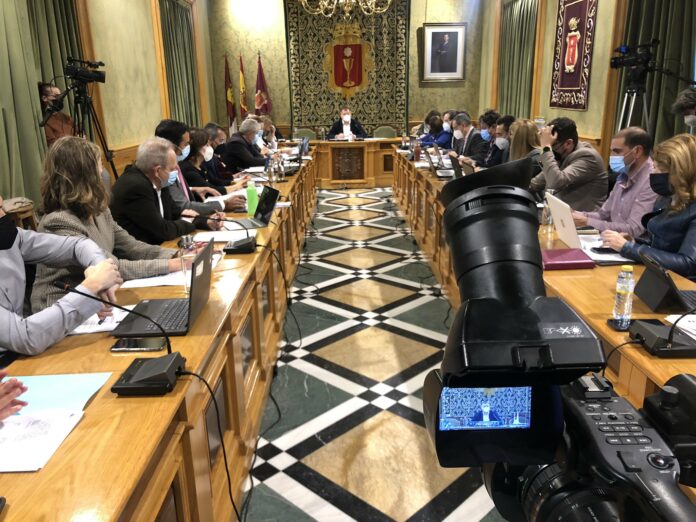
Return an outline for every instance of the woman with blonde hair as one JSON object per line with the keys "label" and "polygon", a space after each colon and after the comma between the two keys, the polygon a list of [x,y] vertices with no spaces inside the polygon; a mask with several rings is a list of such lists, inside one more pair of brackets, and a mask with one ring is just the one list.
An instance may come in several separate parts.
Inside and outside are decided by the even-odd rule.
{"label": "woman with blonde hair", "polygon": [[[42,209],[43,214],[39,226],[39,231],[65,236],[79,236],[91,239],[115,262],[124,280],[154,276],[181,270],[181,263],[178,258],[172,258],[178,251],[148,244],[135,239],[115,222],[109,209],[109,193],[101,179],[102,164],[100,149],[93,143],[80,137],[62,137],[49,149],[44,164],[44,171],[41,181]],[[81,267],[75,266],[68,267],[49,264],[39,264],[31,300],[33,313],[50,306],[64,295],[64,291],[54,287],[53,283],[60,280],[75,286],[83,279]]]}
{"label": "woman with blonde hair", "polygon": [[671,202],[668,207],[658,212],[644,216],[643,221],[650,237],[647,242],[627,238],[614,231],[606,231],[601,234],[605,245],[617,251],[626,258],[640,261],[640,255],[648,256],[665,268],[676,272],[686,277],[696,277],[696,135],[680,134],[665,141],[656,146],[653,151],[654,172],[650,174],[650,186],[658,195],[671,197]]}
{"label": "woman with blonde hair", "polygon": [[526,119],[516,120],[510,127],[510,147],[509,160],[513,161],[529,157],[537,157],[541,152],[541,148],[539,140],[539,132],[537,126],[533,121]]}

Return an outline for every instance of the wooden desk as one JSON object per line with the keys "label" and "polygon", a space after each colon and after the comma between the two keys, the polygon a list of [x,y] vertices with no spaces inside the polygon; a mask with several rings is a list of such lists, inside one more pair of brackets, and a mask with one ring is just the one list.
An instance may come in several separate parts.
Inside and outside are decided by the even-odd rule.
{"label": "wooden desk", "polygon": [[314,158],[317,163],[320,188],[333,189],[345,187],[354,188],[389,186],[393,184],[394,165],[392,152],[394,144],[401,144],[401,138],[393,139],[368,139],[364,141],[315,141],[311,142],[314,152]]}
{"label": "wooden desk", "polygon": [[[173,392],[160,398],[117,398],[109,388],[135,357],[160,356],[156,354],[113,354],[108,351],[114,340],[107,333],[68,337],[41,355],[16,361],[7,369],[11,375],[32,375],[110,371],[114,373],[89,404],[81,421],[41,471],[34,473],[0,474],[0,488],[8,503],[0,517],[1,521],[54,520],[144,520],[166,519],[210,521],[232,519],[233,515],[228,496],[225,470],[212,400],[204,386],[194,377],[180,378]],[[239,508],[242,500],[241,489],[249,468],[272,375],[282,323],[287,306],[283,271],[289,282],[295,273],[304,239],[304,230],[315,205],[316,163],[311,161],[287,183],[278,185],[282,198],[291,201],[291,207],[277,210],[269,227],[258,232],[257,240],[275,250],[278,260],[264,247],[249,255],[227,256],[214,270],[210,299],[186,337],[172,337],[172,349],[186,357],[186,369],[202,375],[214,389],[219,405],[235,500]],[[144,298],[182,297],[183,291],[178,286],[119,290],[119,303],[132,304]]]}

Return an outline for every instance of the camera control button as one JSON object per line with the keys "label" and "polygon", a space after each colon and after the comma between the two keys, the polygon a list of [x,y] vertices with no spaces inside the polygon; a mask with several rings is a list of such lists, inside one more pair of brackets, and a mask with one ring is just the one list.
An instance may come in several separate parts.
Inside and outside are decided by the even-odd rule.
{"label": "camera control button", "polygon": [[620,437],[622,444],[626,445],[630,445],[637,444],[636,438],[634,437]]}
{"label": "camera control button", "polygon": [[641,470],[640,466],[637,464],[634,453],[630,451],[617,451],[618,456],[622,463],[626,472],[640,472]]}
{"label": "camera control button", "polygon": [[610,407],[604,406],[602,408],[602,411],[607,412],[611,411]]}
{"label": "camera control button", "polygon": [[642,428],[641,426],[629,425],[628,428],[629,431],[634,432],[642,432]]}
{"label": "camera control button", "polygon": [[618,420],[618,418],[615,414],[611,414],[607,417],[611,420]]}
{"label": "camera control button", "polygon": [[602,419],[601,415],[592,415],[592,419],[596,421],[600,421]]}
{"label": "camera control button", "polygon": [[673,458],[671,457],[662,455],[658,453],[650,453],[647,458],[648,462],[654,467],[658,469],[670,469],[673,465]]}
{"label": "camera control button", "polygon": [[599,426],[599,431],[602,432],[613,432],[614,430],[612,426]]}
{"label": "camera control button", "polygon": [[621,445],[622,443],[620,438],[618,437],[613,436],[609,436],[605,439],[608,444],[615,445]]}
{"label": "camera control button", "polygon": [[636,438],[638,444],[650,444],[652,441],[649,437],[641,436],[637,437]]}
{"label": "camera control button", "polygon": [[632,420],[634,419],[634,415],[630,414],[624,414],[624,418],[627,420]]}
{"label": "camera control button", "polygon": [[586,406],[586,411],[589,412],[595,412],[596,410],[597,409],[593,406]]}

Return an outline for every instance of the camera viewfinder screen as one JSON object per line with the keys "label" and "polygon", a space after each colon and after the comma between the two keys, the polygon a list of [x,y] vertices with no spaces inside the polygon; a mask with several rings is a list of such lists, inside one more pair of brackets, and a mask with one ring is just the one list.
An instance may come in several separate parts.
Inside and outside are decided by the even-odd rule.
{"label": "camera viewfinder screen", "polygon": [[532,387],[467,388],[454,388],[444,387],[440,398],[439,431],[474,430],[488,430],[530,428]]}

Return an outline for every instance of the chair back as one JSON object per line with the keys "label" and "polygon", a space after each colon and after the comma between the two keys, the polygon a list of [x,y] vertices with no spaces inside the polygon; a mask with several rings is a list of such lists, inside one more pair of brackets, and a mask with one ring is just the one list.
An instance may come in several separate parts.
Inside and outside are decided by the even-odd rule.
{"label": "chair back", "polygon": [[374,131],[372,135],[376,138],[396,138],[397,134],[396,130],[392,127],[387,125],[377,127]]}
{"label": "chair back", "polygon": [[24,197],[17,197],[9,199],[3,201],[3,209],[8,216],[14,221],[17,227],[32,230],[37,230],[37,221],[34,209],[34,202]]}
{"label": "chair back", "polygon": [[305,138],[305,137],[311,140],[315,140],[317,139],[317,135],[315,131],[311,129],[305,128],[300,128],[295,131],[295,135],[293,137],[294,139]]}

